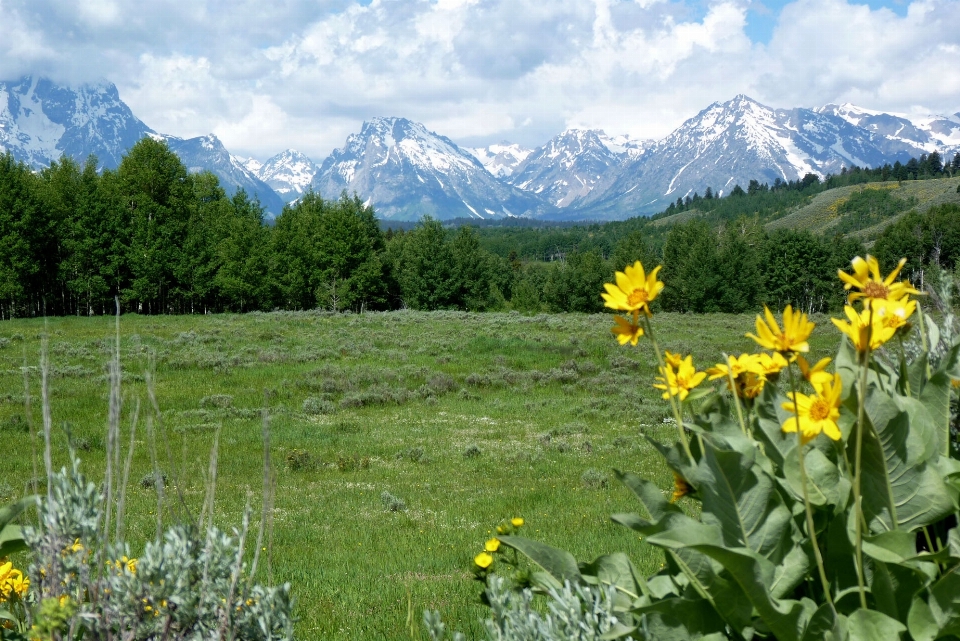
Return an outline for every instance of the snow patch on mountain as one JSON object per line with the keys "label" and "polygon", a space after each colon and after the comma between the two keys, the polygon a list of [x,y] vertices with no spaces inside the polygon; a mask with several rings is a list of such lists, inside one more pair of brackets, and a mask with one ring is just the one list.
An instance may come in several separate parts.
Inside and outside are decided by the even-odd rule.
{"label": "snow patch on mountain", "polygon": [[292,149],[288,149],[270,158],[264,163],[260,164],[255,160],[247,162],[243,165],[272,188],[285,201],[289,203],[301,197],[309,187],[317,173],[319,168],[310,158],[298,151]]}
{"label": "snow patch on mountain", "polygon": [[465,148],[466,151],[476,157],[491,174],[498,178],[505,178],[510,176],[516,169],[530,154],[533,150],[504,141],[500,143],[478,148]]}

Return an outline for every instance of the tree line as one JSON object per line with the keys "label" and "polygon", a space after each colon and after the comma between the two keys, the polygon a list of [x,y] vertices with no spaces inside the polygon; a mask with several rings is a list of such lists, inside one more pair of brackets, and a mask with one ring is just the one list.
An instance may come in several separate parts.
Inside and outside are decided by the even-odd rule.
{"label": "tree line", "polygon": [[[864,251],[858,240],[823,238],[804,231],[765,232],[761,214],[791,199],[806,198],[832,180],[809,179],[771,186],[750,184],[742,194],[708,198],[723,216],[705,216],[683,224],[657,225],[657,218],[540,229],[449,227],[427,217],[411,229],[385,229],[358,196],[328,200],[312,192],[284,209],[272,225],[265,224],[263,208],[241,190],[230,198],[211,172],[191,174],[164,142],[146,138],[135,144],[116,170],[98,169],[95,157],[81,164],[66,158],[37,173],[8,154],[0,157],[0,317],[112,313],[117,298],[123,311],[160,314],[316,309],[357,312],[405,308],[438,309],[599,312],[603,307],[598,294],[615,270],[640,259],[645,265],[664,264],[662,276],[668,286],[659,304],[663,309],[690,312],[742,312],[790,303],[808,311],[826,311],[843,302],[834,274]],[[942,213],[934,220],[907,214],[888,234],[927,238],[909,249],[918,269],[931,260],[954,260],[953,235],[936,231],[949,216]],[[838,180],[859,180],[871,170],[846,171]],[[877,244],[887,253],[902,250],[889,239]],[[750,202],[738,210],[726,203]]]}

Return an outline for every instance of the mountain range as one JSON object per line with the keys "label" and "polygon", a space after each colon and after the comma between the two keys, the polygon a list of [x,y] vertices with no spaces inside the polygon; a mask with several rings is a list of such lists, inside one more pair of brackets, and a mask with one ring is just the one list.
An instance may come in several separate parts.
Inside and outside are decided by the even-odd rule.
{"label": "mountain range", "polygon": [[751,181],[800,180],[807,172],[823,176],[853,165],[873,167],[937,151],[947,160],[960,150],[960,114],[916,117],[874,111],[847,104],[814,108],[773,109],[742,95],[710,105],[662,140],[640,140],[596,130],[568,129],[534,150],[507,141],[481,148],[466,148],[414,121],[395,117],[372,118],[319,164],[292,148],[264,161],[233,156],[213,134],[186,139],[158,133],[139,120],[121,99],[115,86],[106,81],[72,88],[30,76],[0,84],[0,148],[38,170],[65,155],[81,162],[94,153],[104,168],[115,168],[129,148],[145,135],[164,140],[191,171],[212,170],[230,195],[240,188],[257,197],[271,216],[311,188],[326,198],[356,193],[383,218],[413,221],[426,214],[442,219],[522,216],[550,220],[602,220],[657,213],[675,201],[710,188],[719,196]]}

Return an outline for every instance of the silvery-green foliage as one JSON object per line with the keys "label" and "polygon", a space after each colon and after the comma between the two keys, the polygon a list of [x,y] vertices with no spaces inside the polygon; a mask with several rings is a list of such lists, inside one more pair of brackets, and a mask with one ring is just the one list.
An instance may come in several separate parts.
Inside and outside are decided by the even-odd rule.
{"label": "silvery-green foliage", "polygon": [[161,540],[148,543],[134,563],[130,548],[124,543],[102,543],[97,536],[104,501],[94,485],[85,481],[75,461],[71,471],[53,475],[50,498],[41,502],[41,527],[27,529],[27,540],[35,555],[29,572],[39,600],[69,595],[80,607],[71,625],[71,636],[83,631],[96,638],[195,640],[225,638],[265,641],[292,639],[292,603],[289,583],[275,588],[251,583],[242,560],[241,538],[235,531],[233,536],[211,526],[205,533],[192,526],[178,525],[167,528]]}
{"label": "silvery-green foliage", "polygon": [[[534,593],[529,589],[515,590],[504,577],[489,575],[486,593],[492,616],[484,622],[488,641],[598,641],[621,624],[614,610],[615,589],[611,587],[604,589],[567,582],[560,588],[549,588],[547,610],[545,614],[534,607]],[[445,626],[436,612],[424,612],[424,623],[432,641],[443,641],[447,639]],[[465,638],[458,633],[452,637],[453,641]]]}

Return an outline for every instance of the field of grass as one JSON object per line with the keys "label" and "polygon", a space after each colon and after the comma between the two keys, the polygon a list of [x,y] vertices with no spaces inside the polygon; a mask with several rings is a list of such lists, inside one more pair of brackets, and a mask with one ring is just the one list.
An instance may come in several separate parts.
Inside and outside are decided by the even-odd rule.
{"label": "field of grass", "polygon": [[[644,573],[656,570],[662,557],[608,518],[611,513],[639,509],[629,492],[612,480],[611,468],[636,471],[669,489],[673,480],[643,436],[672,440],[668,406],[651,387],[655,370],[649,344],[620,348],[609,332],[610,316],[402,312],[356,315],[294,313],[169,317],[124,316],[121,320],[121,360],[124,371],[124,430],[138,401],[140,413],[128,509],[134,548],[155,533],[156,492],[142,481],[151,471],[145,372],[153,369],[161,414],[154,427],[160,466],[169,479],[165,518],[170,521],[172,486],[178,483],[191,510],[201,509],[210,449],[218,429],[220,437],[217,525],[238,527],[248,495],[258,515],[263,472],[261,409],[269,410],[276,490],[271,568],[274,582],[291,581],[298,601],[298,639],[392,639],[405,637],[408,608],[418,623],[423,608],[439,609],[450,626],[475,637],[485,610],[478,603],[480,585],[470,579],[471,560],[500,519],[524,516],[526,535],[569,550],[582,561],[616,549],[627,552]],[[64,423],[70,427],[87,472],[96,478],[103,466],[113,318],[57,318],[0,322],[0,440],[3,450],[0,505],[22,495],[34,469],[26,415],[23,367],[26,362],[35,423],[38,418],[40,336],[49,336],[56,467],[67,463]],[[660,314],[654,320],[664,348],[694,355],[701,368],[722,359],[722,352],[752,351],[752,316]],[[812,342],[815,358],[834,351],[838,334],[822,316]]]}

